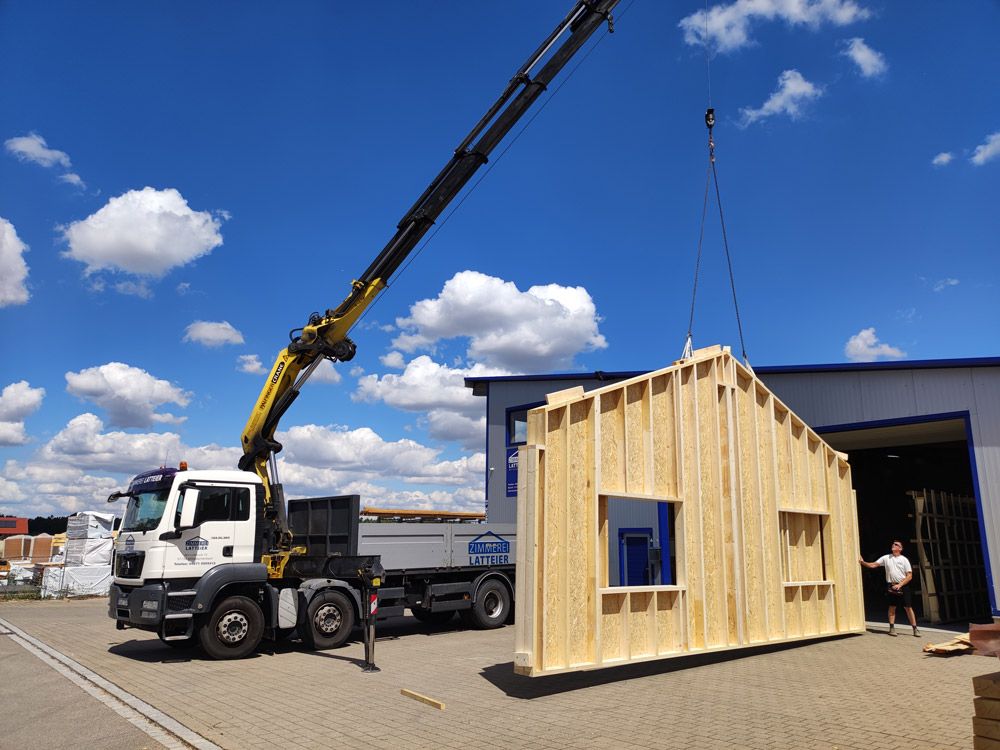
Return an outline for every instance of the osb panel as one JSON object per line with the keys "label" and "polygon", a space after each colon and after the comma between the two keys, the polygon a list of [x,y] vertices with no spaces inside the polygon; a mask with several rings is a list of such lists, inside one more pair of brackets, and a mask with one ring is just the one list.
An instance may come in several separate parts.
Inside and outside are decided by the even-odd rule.
{"label": "osb panel", "polygon": [[[515,671],[534,676],[686,654],[863,630],[856,508],[848,464],[724,348],[712,347],[669,367],[590,392],[561,391],[528,415],[528,443],[521,449],[518,494],[518,612],[515,627]],[[676,586],[609,587],[607,497],[673,503],[675,523]]]}

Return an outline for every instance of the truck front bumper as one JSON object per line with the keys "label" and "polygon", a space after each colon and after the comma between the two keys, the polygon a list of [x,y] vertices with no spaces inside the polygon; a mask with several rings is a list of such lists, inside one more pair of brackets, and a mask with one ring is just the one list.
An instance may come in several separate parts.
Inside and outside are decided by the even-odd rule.
{"label": "truck front bumper", "polygon": [[133,627],[156,631],[166,615],[167,600],[166,593],[162,584],[148,584],[136,587],[112,584],[109,593],[109,616],[123,626]]}

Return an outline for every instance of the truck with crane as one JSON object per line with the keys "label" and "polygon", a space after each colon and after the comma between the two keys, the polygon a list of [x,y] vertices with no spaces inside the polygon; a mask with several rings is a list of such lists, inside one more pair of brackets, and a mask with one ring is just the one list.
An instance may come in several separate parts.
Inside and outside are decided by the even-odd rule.
{"label": "truck with crane", "polygon": [[613,32],[612,10],[619,0],[579,0],[509,81],[502,93],[455,150],[448,162],[399,222],[395,233],[336,308],[310,315],[305,325],[290,332],[290,343],[278,354],[244,428],[239,470],[160,468],[135,476],[126,490],[113,493],[108,502],[127,498],[127,507],[115,545],[108,613],[119,629],[138,628],[155,632],[167,645],[197,643],[214,659],[240,658],[251,654],[265,637],[277,640],[297,632],[306,646],[319,650],[344,644],[356,623],[377,617],[402,614],[407,607],[419,620],[442,624],[458,612],[468,624],[482,628],[500,627],[513,616],[514,569],[514,525],[359,523],[359,497],[346,496],[285,500],[275,455],[283,449],[275,437],[279,421],[298,396],[302,386],[323,360],[346,362],[353,358],[357,347],[347,334],[447,207],[569,61],[604,23]]}

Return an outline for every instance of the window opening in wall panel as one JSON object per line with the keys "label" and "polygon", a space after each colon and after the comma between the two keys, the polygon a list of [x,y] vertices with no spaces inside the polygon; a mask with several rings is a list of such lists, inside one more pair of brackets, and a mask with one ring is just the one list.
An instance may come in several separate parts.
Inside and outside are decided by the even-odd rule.
{"label": "window opening in wall panel", "polygon": [[602,559],[606,576],[601,579],[606,586],[616,587],[635,586],[672,586],[677,584],[677,545],[674,502],[665,501],[611,497],[601,497],[600,524]]}
{"label": "window opening in wall panel", "polygon": [[827,552],[824,541],[824,531],[829,517],[826,513],[788,511],[784,510],[779,512],[779,525],[782,571],[782,578],[785,583],[830,581],[827,574]]}

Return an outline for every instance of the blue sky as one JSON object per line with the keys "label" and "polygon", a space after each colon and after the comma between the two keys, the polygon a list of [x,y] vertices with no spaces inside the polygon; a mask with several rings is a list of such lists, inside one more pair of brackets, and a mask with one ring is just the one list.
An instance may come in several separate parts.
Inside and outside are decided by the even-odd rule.
{"label": "blue sky", "polygon": [[[0,10],[0,510],[31,515],[95,507],[131,473],[185,458],[198,467],[234,467],[240,432],[273,357],[310,312],[335,306],[392,233],[397,222],[528,54],[567,12],[570,0],[488,3],[227,3],[6,3]],[[684,345],[707,159],[703,115],[707,102],[704,4],[623,1],[614,35],[604,38],[355,331],[359,356],[311,383],[282,423],[283,479],[293,494],[359,492],[372,505],[482,507],[484,406],[461,386],[464,375],[655,368],[675,360]],[[756,365],[997,355],[1000,152],[1000,59],[995,53],[1000,11],[995,3],[942,4],[809,0],[790,16],[785,2],[710,2],[707,28],[719,174],[750,361]],[[695,345],[738,344],[715,206],[710,211],[694,333]]]}

